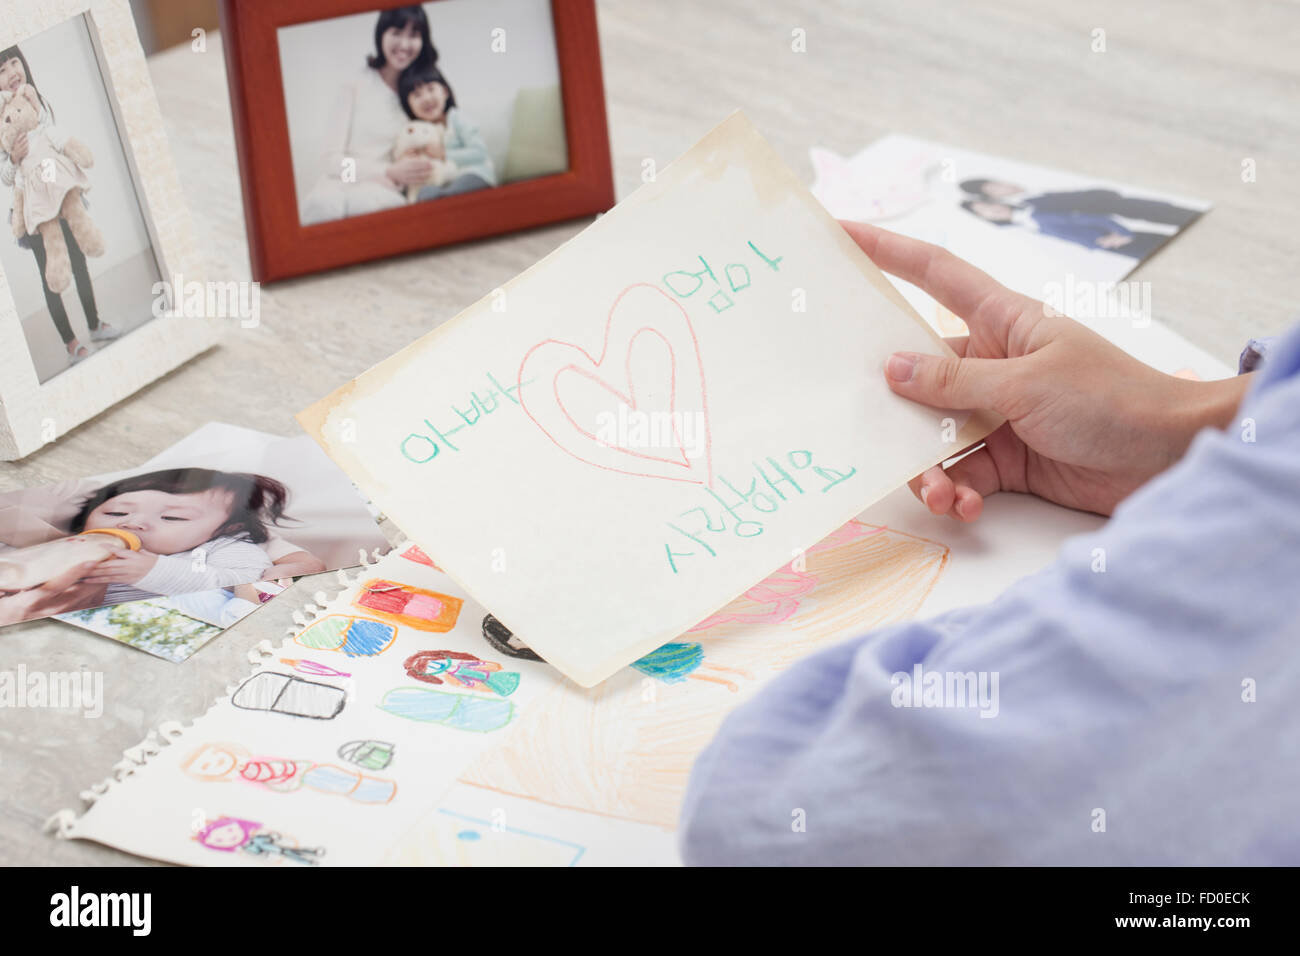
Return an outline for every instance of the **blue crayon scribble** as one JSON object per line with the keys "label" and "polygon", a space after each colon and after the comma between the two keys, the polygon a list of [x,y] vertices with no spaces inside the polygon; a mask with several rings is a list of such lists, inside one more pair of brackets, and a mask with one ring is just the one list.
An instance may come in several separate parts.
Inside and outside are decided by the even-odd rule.
{"label": "blue crayon scribble", "polygon": [[666,644],[633,663],[632,667],[646,675],[667,683],[675,683],[683,681],[702,664],[704,656],[701,644],[694,642]]}
{"label": "blue crayon scribble", "polygon": [[513,716],[513,703],[508,700],[485,698],[415,687],[393,689],[386,693],[379,706],[382,710],[399,717],[438,724],[460,730],[483,732],[496,730],[508,724]]}

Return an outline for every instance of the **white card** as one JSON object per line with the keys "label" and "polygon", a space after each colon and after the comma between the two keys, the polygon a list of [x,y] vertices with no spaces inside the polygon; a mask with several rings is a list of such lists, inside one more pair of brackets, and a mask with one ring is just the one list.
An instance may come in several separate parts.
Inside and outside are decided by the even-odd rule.
{"label": "white card", "polygon": [[944,345],[738,112],[648,183],[555,252],[449,321],[299,415],[300,421],[368,495],[454,579],[542,657],[581,685],[592,685],[697,624],[914,475],[988,433],[997,419],[926,409],[892,395],[883,379],[883,361],[895,350],[946,352]]}

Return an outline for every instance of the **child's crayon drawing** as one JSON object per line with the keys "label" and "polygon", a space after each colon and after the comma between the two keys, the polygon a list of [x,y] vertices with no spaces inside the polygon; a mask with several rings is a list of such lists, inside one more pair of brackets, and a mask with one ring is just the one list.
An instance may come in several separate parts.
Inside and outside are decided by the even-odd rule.
{"label": "child's crayon drawing", "polygon": [[332,614],[312,623],[295,637],[296,642],[311,649],[341,652],[350,657],[376,656],[389,648],[396,638],[397,628],[392,624],[354,616]]}
{"label": "child's crayon drawing", "polygon": [[688,633],[704,632],[732,622],[741,624],[762,623],[778,624],[792,617],[818,586],[819,578],[807,570],[806,557],[826,552],[862,538],[886,533],[889,529],[865,524],[856,520],[850,522],[807,550],[804,562],[793,561],[750,589],[740,598],[695,626]]}
{"label": "child's crayon drawing", "polygon": [[[854,520],[689,633],[693,641],[667,645],[589,691],[565,684],[530,705],[528,718],[497,746],[482,755],[460,776],[463,782],[546,803],[673,828],[690,768],[727,712],[756,689],[760,678],[770,677],[821,644],[915,615],[946,566],[949,549],[936,542]],[[695,679],[699,676],[714,677],[715,687]]]}
{"label": "child's crayon drawing", "polygon": [[247,679],[231,697],[232,705],[240,709],[264,711],[314,719],[332,719],[341,712],[345,704],[346,694],[341,688],[271,671],[262,671]]}
{"label": "child's crayon drawing", "polygon": [[225,743],[209,743],[193,751],[181,765],[181,770],[194,779],[206,782],[220,782],[239,779],[274,792],[288,793],[306,788],[321,793],[344,796],[353,801],[365,804],[385,804],[392,800],[397,790],[396,782],[371,776],[330,764],[321,764],[313,761],[254,756],[241,746]]}
{"label": "child's crayon drawing", "polygon": [[457,597],[384,579],[373,579],[365,583],[353,603],[357,607],[397,624],[428,632],[446,633],[455,626],[463,601]]}
{"label": "child's crayon drawing", "polygon": [[[732,677],[753,680],[754,674],[746,670],[721,666],[705,660],[702,646],[697,643],[668,643],[634,662],[631,666],[642,673],[665,683],[676,683],[688,679],[707,681],[724,685],[734,693],[740,688]],[[524,645],[496,619],[489,615],[484,618],[483,633],[486,640],[495,648],[513,657],[541,661],[540,657]]]}
{"label": "child's crayon drawing", "polygon": [[502,664],[482,660],[471,654],[445,650],[420,651],[408,658],[404,664],[408,676],[426,683],[435,684],[446,684],[457,688],[490,692],[503,697],[509,696],[519,687],[520,673],[511,671],[502,671]]}
{"label": "child's crayon drawing", "polygon": [[634,669],[663,683],[679,683],[687,679],[708,681],[726,686],[731,692],[738,692],[740,688],[735,679],[753,680],[754,674],[747,670],[722,666],[706,659],[702,645],[694,642],[681,643],[675,642],[664,645],[638,660],[631,665]]}
{"label": "child's crayon drawing", "polygon": [[482,732],[494,731],[509,724],[515,711],[511,701],[431,690],[420,686],[389,690],[379,705],[382,710],[399,717],[436,724],[459,730]]}
{"label": "child's crayon drawing", "polygon": [[438,807],[402,835],[384,861],[389,866],[576,866],[587,850],[582,845],[538,832],[520,829]]}
{"label": "child's crayon drawing", "polygon": [[441,570],[423,550],[417,545],[412,544],[401,553],[403,557],[416,563],[425,565],[436,570]]}
{"label": "child's crayon drawing", "polygon": [[307,865],[317,865],[321,856],[325,854],[325,848],[305,848],[294,845],[292,841],[277,832],[266,830],[261,823],[231,816],[223,816],[206,825],[194,837],[200,845],[215,851],[233,853],[239,852],[262,858],[267,862],[279,862],[286,860]]}
{"label": "child's crayon drawing", "polygon": [[374,740],[349,741],[338,749],[338,756],[347,761],[368,770],[381,770],[390,765],[394,755],[395,745],[389,742]]}
{"label": "child's crayon drawing", "polygon": [[281,657],[279,660],[297,672],[317,676],[347,678],[353,676],[348,672],[344,672],[308,659],[286,658]]}
{"label": "child's crayon drawing", "polygon": [[492,615],[488,613],[483,619],[481,627],[484,638],[493,649],[506,656],[523,660],[543,662],[543,658],[516,638],[511,631]]}
{"label": "child's crayon drawing", "polygon": [[[639,282],[620,291],[609,311],[598,358],[577,344],[546,338],[528,350],[518,371],[520,401],[526,414],[557,447],[577,460],[612,472],[704,485],[712,484],[711,446],[705,373],[696,333],[684,308],[655,285]],[[608,414],[632,412],[662,416],[672,435],[670,447],[652,448],[597,436],[597,416],[575,415],[574,408],[593,405],[574,401],[575,379],[607,394],[595,404]],[[667,351],[668,366],[661,380],[641,381],[643,367],[634,362],[634,352],[646,338],[656,338]],[[688,426],[701,428],[696,456],[683,433]]]}

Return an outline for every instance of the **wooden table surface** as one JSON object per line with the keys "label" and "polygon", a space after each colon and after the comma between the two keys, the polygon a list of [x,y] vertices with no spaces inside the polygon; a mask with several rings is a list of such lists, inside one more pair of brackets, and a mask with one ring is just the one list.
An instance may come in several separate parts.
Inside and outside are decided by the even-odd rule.
{"label": "wooden table surface", "polygon": [[[1300,4],[1185,0],[1047,5],[1031,0],[794,3],[750,0],[611,0],[598,6],[617,192],[624,197],[638,186],[644,158],[667,163],[736,107],[742,107],[787,162],[809,182],[808,146],[820,144],[846,155],[894,130],[990,153],[1210,200],[1214,210],[1135,275],[1153,284],[1154,316],[1230,365],[1249,336],[1278,333],[1295,314],[1297,237],[1292,214],[1300,208],[1299,152]],[[258,329],[227,328],[220,346],[18,464],[0,464],[0,490],[133,467],[212,419],[286,435],[299,433],[291,415],[508,280],[583,228],[581,221],[265,287]],[[332,575],[307,580],[178,666],[56,622],[32,622],[0,631],[0,671],[102,671],[105,709],[100,719],[41,709],[0,711],[0,864],[83,864],[140,862],[106,847],[42,835],[42,822],[58,809],[79,807],[79,791],[106,777],[123,752],[164,719],[190,720],[248,671],[247,652],[262,639],[278,639],[312,591],[332,587]],[[200,55],[183,46],[154,56],[149,64],[210,279],[249,278],[239,186],[219,37]],[[1255,160],[1257,181],[1242,182],[1242,160]],[[806,53],[790,49],[795,29],[806,30]],[[1106,32],[1106,53],[1091,51],[1096,28]]]}

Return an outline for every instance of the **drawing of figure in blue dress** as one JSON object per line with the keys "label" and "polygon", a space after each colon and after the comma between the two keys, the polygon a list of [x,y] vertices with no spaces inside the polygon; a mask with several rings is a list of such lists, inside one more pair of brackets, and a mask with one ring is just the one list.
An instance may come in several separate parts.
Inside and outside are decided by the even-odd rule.
{"label": "drawing of figure in blue dress", "polygon": [[444,684],[470,690],[488,691],[503,697],[511,695],[519,686],[521,674],[511,671],[503,671],[501,663],[485,661],[472,654],[445,650],[432,650],[417,653],[408,658],[404,664],[407,674],[418,681],[434,684]]}

